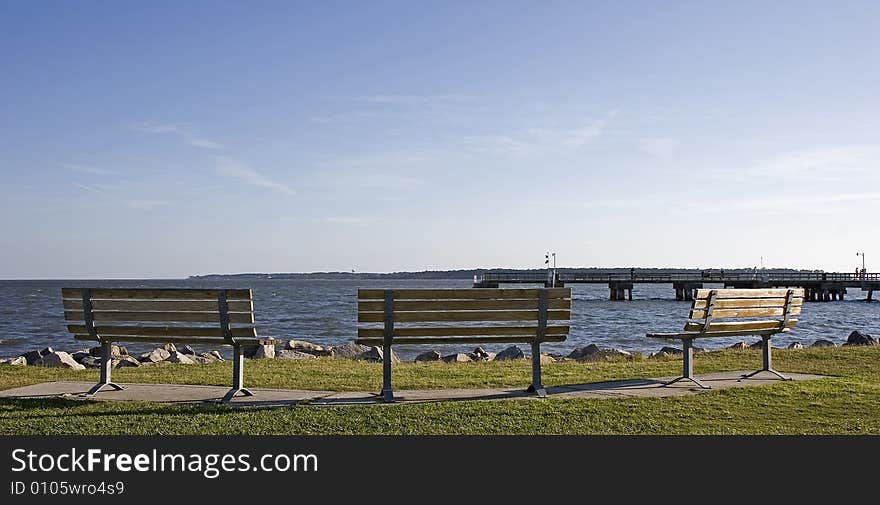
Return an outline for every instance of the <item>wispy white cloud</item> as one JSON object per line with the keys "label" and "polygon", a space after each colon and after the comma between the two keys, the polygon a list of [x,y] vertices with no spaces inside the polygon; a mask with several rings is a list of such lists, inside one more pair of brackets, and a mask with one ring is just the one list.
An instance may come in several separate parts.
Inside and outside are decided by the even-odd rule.
{"label": "wispy white cloud", "polygon": [[831,176],[844,177],[869,175],[876,176],[880,173],[880,147],[874,146],[836,146],[801,150],[787,153],[757,162],[748,171],[764,175],[793,176]]}
{"label": "wispy white cloud", "polygon": [[609,125],[617,114],[617,110],[613,110],[606,115],[592,121],[586,125],[569,128],[549,128],[535,127],[507,133],[465,137],[460,141],[467,149],[475,152],[516,157],[522,157],[564,149],[575,150],[583,147],[601,137]]}
{"label": "wispy white cloud", "polygon": [[172,204],[168,201],[160,200],[151,200],[134,199],[130,200],[122,200],[126,205],[132,208],[141,209],[152,209],[158,207],[168,206]]}
{"label": "wispy white cloud", "polygon": [[574,147],[581,147],[602,134],[608,125],[617,114],[617,110],[613,110],[606,116],[595,120],[587,126],[575,129],[565,132],[561,132],[561,144]]}
{"label": "wispy white cloud", "polygon": [[678,139],[670,138],[645,138],[637,141],[639,149],[648,154],[657,158],[666,159],[670,158],[676,155],[680,147],[681,143]]}
{"label": "wispy white cloud", "polygon": [[443,103],[468,102],[476,99],[475,96],[463,94],[431,94],[427,95],[405,94],[377,94],[373,95],[365,95],[352,97],[353,100],[357,101],[381,104],[404,105],[419,105]]}
{"label": "wispy white cloud", "polygon": [[167,134],[176,136],[182,140],[185,144],[195,147],[207,149],[225,149],[222,144],[206,137],[194,129],[191,125],[182,123],[137,122],[130,125],[130,128],[135,131],[156,134]]}
{"label": "wispy white cloud", "polygon": [[374,223],[378,220],[374,217],[358,216],[327,216],[321,220],[327,223],[351,226],[366,226]]}
{"label": "wispy white cloud", "polygon": [[673,203],[674,200],[651,197],[644,197],[599,198],[583,199],[576,197],[567,198],[561,195],[557,199],[549,200],[528,200],[524,202],[525,204],[544,207],[548,207],[572,209],[591,209],[604,208],[611,209],[642,208],[649,207],[654,208]]}
{"label": "wispy white cloud", "polygon": [[80,173],[92,175],[107,176],[118,176],[122,174],[117,171],[96,167],[77,164],[66,163],[62,163],[61,166],[70,170]]}
{"label": "wispy white cloud", "polygon": [[73,183],[73,187],[74,186],[80,189],[90,192],[103,195],[107,194],[103,191],[91,186],[79,183]]}
{"label": "wispy white cloud", "polygon": [[839,204],[880,201],[880,192],[853,192],[849,193],[839,193],[800,195],[776,196],[758,199],[751,199],[720,202],[702,202],[698,205],[692,205],[691,210],[698,213],[770,213],[785,210],[811,208],[825,209],[829,213],[838,209],[834,204]]}
{"label": "wispy white cloud", "polygon": [[390,151],[350,156],[335,157],[323,160],[316,164],[316,170],[311,173],[309,182],[318,189],[331,187],[337,189],[405,191],[416,189],[425,185],[426,181],[422,176],[426,166],[437,160],[431,155],[416,151]]}
{"label": "wispy white cloud", "polygon": [[135,209],[148,210],[160,207],[171,205],[171,202],[163,200],[155,200],[120,197],[112,192],[104,190],[94,186],[78,183],[73,183],[73,186],[85,191],[101,196],[103,200]]}
{"label": "wispy white cloud", "polygon": [[290,195],[296,194],[290,187],[282,183],[276,181],[258,172],[246,164],[240,161],[227,158],[218,158],[216,168],[216,172],[222,176],[237,179],[247,184],[268,189]]}

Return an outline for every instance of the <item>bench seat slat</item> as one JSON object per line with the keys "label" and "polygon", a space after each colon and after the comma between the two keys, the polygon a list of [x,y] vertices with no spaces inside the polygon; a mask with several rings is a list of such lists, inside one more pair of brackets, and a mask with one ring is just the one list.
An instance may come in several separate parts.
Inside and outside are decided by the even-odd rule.
{"label": "bench seat slat", "polygon": [[[755,317],[778,316],[784,315],[784,307],[766,307],[762,308],[754,308],[714,309],[712,314],[714,318],[738,318]],[[694,319],[706,318],[707,309],[695,309],[690,312],[689,318]],[[802,308],[801,306],[793,306],[790,310],[789,315],[800,315]]]}
{"label": "bench seat slat", "polygon": [[[219,311],[218,300],[91,300],[93,310],[138,311]],[[253,312],[253,302],[249,300],[228,301],[228,311],[233,312]],[[64,310],[82,310],[82,299],[63,299],[63,306]]]}
{"label": "bench seat slat", "polygon": [[[132,312],[110,311],[92,311],[95,322],[191,322],[220,323],[220,312]],[[254,317],[252,312],[236,313],[229,312],[229,319],[230,323],[246,324],[254,322]],[[84,320],[82,311],[65,311],[65,321],[80,321]]]}
{"label": "bench seat slat", "polygon": [[781,331],[774,329],[762,329],[735,331],[716,331],[703,334],[696,332],[664,333],[657,333],[647,334],[647,338],[670,339],[698,338],[717,337],[746,336],[755,336],[774,335],[780,333],[789,333],[791,330],[787,328]]}
{"label": "bench seat slat", "polygon": [[[156,336],[132,336],[128,335],[118,340],[121,342],[146,343],[178,343],[207,345],[211,346],[216,345],[227,345],[225,341],[221,338],[205,338],[182,336],[166,336],[162,337]],[[274,339],[262,337],[257,338],[245,337],[236,338],[236,343],[247,345],[261,345],[277,343]],[[96,341],[89,334],[77,334],[73,336],[77,340],[85,340]],[[111,336],[108,341],[116,341]]]}
{"label": "bench seat slat", "polygon": [[[458,300],[512,299],[537,299],[540,289],[519,289],[469,288],[462,289],[393,289],[395,301],[402,300],[441,300],[445,299]],[[384,289],[358,289],[358,298],[362,300],[384,300]],[[551,288],[546,290],[548,299],[561,298],[570,298],[571,288]]]}
{"label": "bench seat slat", "polygon": [[[538,298],[533,299],[467,300],[394,300],[394,311],[428,311],[485,310],[538,310]],[[362,312],[382,312],[384,308],[384,301],[368,301],[360,300],[358,304],[358,310]],[[548,309],[571,309],[571,299],[557,298],[548,300]]]}
{"label": "bench seat slat", "polygon": [[[708,332],[719,332],[724,331],[728,332],[756,330],[777,330],[780,328],[781,320],[765,320],[763,321],[741,321],[719,322],[711,322],[708,328]],[[691,322],[685,323],[684,332],[699,332],[703,327],[703,323]],[[786,325],[787,329],[793,327],[798,323],[798,319],[789,319]]]}
{"label": "bench seat slat", "polygon": [[[394,322],[445,322],[506,321],[538,321],[538,311],[470,311],[400,312],[394,311]],[[380,312],[360,312],[358,316],[358,322],[383,322],[384,314]],[[570,311],[564,310],[551,310],[547,312],[549,320],[565,320],[570,319]]]}
{"label": "bench seat slat", "polygon": [[[223,334],[221,328],[203,327],[148,326],[98,326],[94,327],[99,336],[133,337],[138,336],[162,337],[167,336],[213,337],[223,340]],[[237,338],[256,337],[256,328],[250,327],[231,327],[232,336]],[[89,333],[84,325],[68,325],[68,331],[74,334],[84,334]]]}
{"label": "bench seat slat", "polygon": [[[535,336],[515,335],[503,336],[443,337],[403,337],[394,339],[394,344],[410,345],[425,344],[441,344],[492,343],[530,343],[535,340]],[[364,345],[377,346],[383,346],[383,338],[357,338],[356,343]],[[565,335],[548,335],[542,342],[561,342],[566,340]]]}
{"label": "bench seat slat", "polygon": [[[162,289],[132,288],[90,288],[91,299],[130,300],[148,300],[152,299],[175,300],[217,300],[220,290],[212,289],[166,288]],[[227,300],[249,300],[253,298],[251,289],[227,289]],[[81,299],[82,288],[62,288],[62,298]]]}
{"label": "bench seat slat", "polygon": [[[537,326],[478,326],[458,327],[436,326],[434,327],[418,327],[394,328],[395,343],[400,337],[440,337],[451,336],[455,337],[476,336],[526,336],[532,339],[537,335]],[[358,328],[358,338],[374,338],[381,339],[383,335],[383,328]],[[566,325],[547,326],[545,335],[566,337],[571,328]]]}

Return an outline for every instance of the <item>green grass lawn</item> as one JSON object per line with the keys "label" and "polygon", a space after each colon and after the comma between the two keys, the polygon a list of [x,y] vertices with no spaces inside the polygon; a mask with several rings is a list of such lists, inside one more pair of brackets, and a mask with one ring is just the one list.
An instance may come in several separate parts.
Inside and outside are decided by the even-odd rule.
{"label": "green grass lawn", "polygon": [[[206,405],[176,405],[122,402],[117,403],[59,399],[41,400],[0,399],[0,433],[9,434],[880,434],[880,346],[872,347],[818,348],[774,352],[774,365],[778,370],[829,375],[827,379],[712,391],[680,397],[637,399],[551,399],[535,401],[512,400],[415,404],[325,406],[304,405],[267,408],[241,408]],[[290,361],[274,360],[248,361],[245,368],[247,386],[256,387],[349,391],[376,390],[381,386],[381,363],[326,359]],[[404,363],[394,367],[395,389],[510,387],[526,386],[531,373],[528,360],[512,362],[453,364]],[[547,386],[676,375],[682,363],[678,359],[640,360],[593,363],[565,362],[544,366],[544,381]],[[114,379],[123,382],[229,385],[231,363],[203,365],[172,365],[114,370]],[[0,365],[0,390],[55,380],[97,381],[97,372]],[[725,350],[698,354],[695,360],[696,373],[759,368],[761,352]]]}

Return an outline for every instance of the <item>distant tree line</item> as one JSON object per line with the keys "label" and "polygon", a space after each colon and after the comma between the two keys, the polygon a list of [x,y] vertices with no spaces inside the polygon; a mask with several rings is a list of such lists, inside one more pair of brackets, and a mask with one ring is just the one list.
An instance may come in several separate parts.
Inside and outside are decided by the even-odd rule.
{"label": "distant tree line", "polygon": [[[515,269],[494,268],[490,269],[429,270],[414,272],[397,272],[383,273],[361,272],[338,272],[282,273],[251,273],[191,275],[189,279],[208,280],[235,279],[276,279],[280,280],[299,279],[431,279],[450,280],[471,279],[475,276],[483,273],[510,272],[526,273],[531,272],[545,272],[547,268],[525,269]],[[713,272],[742,273],[753,272],[755,268],[712,268],[708,269],[692,268],[651,268],[628,267],[602,268],[596,267],[584,267],[580,268],[556,268],[558,273],[591,273],[595,272],[628,273],[634,268],[638,272],[660,274]],[[816,272],[820,270],[788,269],[765,269],[766,272]]]}

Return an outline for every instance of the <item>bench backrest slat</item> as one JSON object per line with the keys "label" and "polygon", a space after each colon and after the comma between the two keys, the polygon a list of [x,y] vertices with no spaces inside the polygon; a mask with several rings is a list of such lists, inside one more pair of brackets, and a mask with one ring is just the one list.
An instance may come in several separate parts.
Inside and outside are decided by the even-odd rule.
{"label": "bench backrest slat", "polygon": [[[475,300],[492,299],[496,300],[515,299],[538,299],[539,289],[519,288],[500,289],[482,288],[465,288],[461,289],[392,289],[395,302],[402,300]],[[384,300],[384,289],[358,289],[358,300]],[[571,298],[571,288],[547,288],[548,299],[557,298]]]}
{"label": "bench backrest slat", "polygon": [[[91,299],[93,310],[106,311],[126,311],[133,312],[156,311],[216,311],[218,307],[217,299],[209,300],[121,300]],[[227,301],[230,312],[253,312],[253,302],[250,300]],[[64,310],[82,311],[82,299],[65,299],[63,303]]]}
{"label": "bench backrest slat", "polygon": [[[394,340],[406,339],[406,343],[417,343],[422,338],[429,338],[431,342],[469,340],[478,341],[480,336],[492,337],[499,341],[530,341],[547,339],[564,340],[570,326],[551,323],[555,321],[569,322],[571,315],[571,290],[567,288],[527,289],[501,289],[468,288],[464,289],[391,289],[392,301],[391,313]],[[374,344],[384,337],[386,314],[385,290],[359,289],[358,294],[358,322],[374,325],[358,327],[358,339]],[[410,323],[419,323],[416,327]]]}
{"label": "bench backrest slat", "polygon": [[800,314],[802,310],[804,289],[775,288],[773,289],[719,289],[715,290],[703,289],[698,290],[689,314],[689,320],[683,329],[687,332],[722,332],[772,330],[784,331],[796,325],[798,321],[792,317]]}
{"label": "bench backrest slat", "polygon": [[[781,317],[785,315],[785,310],[784,306],[776,307],[763,307],[741,308],[721,309],[716,306],[713,313],[714,318],[731,318],[750,317],[779,316]],[[689,315],[689,319],[701,319],[706,317],[706,309],[692,309]],[[789,312],[790,315],[796,315],[801,314],[802,306],[798,305],[791,308]]]}
{"label": "bench backrest slat", "polygon": [[[500,310],[478,311],[443,311],[407,312],[394,310],[394,322],[469,322],[492,321],[539,321],[539,311],[518,311]],[[384,313],[362,312],[358,316],[358,322],[384,322]],[[570,310],[553,310],[548,312],[548,318],[555,320],[570,319]]]}
{"label": "bench backrest slat", "polygon": [[[98,335],[113,337],[144,336],[142,337],[201,337],[222,339],[223,333],[219,326],[211,327],[167,326],[95,326]],[[239,327],[230,329],[234,337],[253,338],[257,336],[255,327]],[[79,337],[89,335],[84,324],[71,324],[67,326],[68,331]]]}
{"label": "bench backrest slat", "polygon": [[[434,336],[438,337],[449,336],[459,337],[484,335],[489,336],[523,336],[534,337],[536,333],[536,326],[472,326],[468,327],[446,326],[438,326],[434,327],[395,328],[395,337],[409,337]],[[365,338],[383,338],[383,328],[358,328],[358,336]],[[571,326],[563,325],[547,326],[545,335],[550,336],[564,336],[568,334]]]}
{"label": "bench backrest slat", "polygon": [[[166,300],[217,300],[220,290],[214,289],[168,288],[157,289],[149,288],[90,288],[92,299],[122,300],[129,299],[145,300],[149,299]],[[227,296],[228,300],[250,300],[253,298],[251,289],[227,289]],[[81,298],[81,288],[62,288],[62,298]]]}
{"label": "bench backrest slat", "polygon": [[[88,335],[102,337],[197,337],[222,339],[229,343],[236,337],[256,337],[252,293],[251,289],[232,289],[224,290],[173,288],[154,289],[134,288],[62,288],[62,299],[65,320],[72,322],[78,321],[84,324],[69,324],[68,329],[78,337]],[[224,332],[224,321],[231,325],[228,332]],[[89,331],[90,323],[94,323],[94,331]],[[222,310],[224,294],[226,311]]]}

